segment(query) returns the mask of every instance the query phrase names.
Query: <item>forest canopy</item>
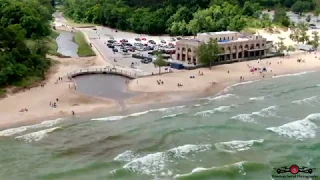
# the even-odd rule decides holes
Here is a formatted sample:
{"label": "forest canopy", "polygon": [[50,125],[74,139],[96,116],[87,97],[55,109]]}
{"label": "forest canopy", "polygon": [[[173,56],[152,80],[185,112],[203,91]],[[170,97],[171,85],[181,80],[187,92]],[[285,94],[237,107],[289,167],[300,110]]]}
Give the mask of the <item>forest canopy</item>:
{"label": "forest canopy", "polygon": [[[195,32],[233,30],[239,31],[246,27],[255,27],[260,28],[269,27],[273,22],[282,26],[288,26],[288,18],[284,12],[290,9],[297,13],[301,13],[311,11],[318,7],[316,2],[317,0],[275,0],[271,1],[267,0],[246,1],[242,0],[179,0],[62,0],[64,7],[64,14],[78,22],[87,22],[111,27],[123,30],[133,31],[139,33],[159,34],[168,33],[176,35],[181,35],[194,34]],[[275,9],[281,17],[272,22],[270,18],[267,14],[262,14],[262,9]]]}
{"label": "forest canopy", "polygon": [[43,38],[49,36],[51,32],[50,23],[54,9],[50,0],[0,0],[0,69],[0,88],[9,85],[23,85],[22,82],[32,78],[43,78],[46,71],[50,65],[50,61],[46,59],[47,48]]}

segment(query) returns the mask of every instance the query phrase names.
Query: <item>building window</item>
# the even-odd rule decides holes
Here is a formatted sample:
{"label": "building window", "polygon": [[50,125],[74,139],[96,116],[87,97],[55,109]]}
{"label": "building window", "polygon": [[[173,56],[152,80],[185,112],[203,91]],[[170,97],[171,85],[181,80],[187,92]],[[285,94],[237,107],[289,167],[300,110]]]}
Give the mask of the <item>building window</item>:
{"label": "building window", "polygon": [[179,50],[180,50],[179,46],[178,49]]}
{"label": "building window", "polygon": [[234,37],[232,35],[232,40],[234,40]]}
{"label": "building window", "polygon": [[229,36],[228,39],[229,41]]}
{"label": "building window", "polygon": [[226,40],[225,36],[223,39]]}

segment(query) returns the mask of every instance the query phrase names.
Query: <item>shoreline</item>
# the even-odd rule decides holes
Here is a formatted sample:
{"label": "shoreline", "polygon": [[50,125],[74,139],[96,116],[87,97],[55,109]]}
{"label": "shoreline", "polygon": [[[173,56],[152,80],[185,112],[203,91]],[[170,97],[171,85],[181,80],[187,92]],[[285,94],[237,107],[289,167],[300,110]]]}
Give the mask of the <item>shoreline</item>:
{"label": "shoreline", "polygon": [[[17,121],[9,123],[0,123],[0,129],[3,130],[10,128],[14,128],[23,126],[37,124],[49,120],[54,120],[60,118],[65,120],[69,120],[81,118],[89,118],[87,121],[91,120],[90,118],[97,118],[113,116],[122,115],[127,115],[131,113],[146,111],[152,109],[166,108],[171,107],[184,105],[192,103],[195,101],[200,101],[207,97],[218,96],[228,92],[227,90],[233,87],[240,85],[244,85],[250,83],[254,83],[259,81],[275,79],[276,78],[271,77],[267,78],[255,78],[249,79],[245,81],[230,83],[232,82],[227,82],[220,88],[207,89],[201,92],[197,92],[196,94],[190,95],[190,93],[186,93],[175,96],[175,99],[164,100],[160,102],[155,102],[154,98],[151,102],[146,101],[138,103],[126,103],[127,107],[125,110],[122,110],[117,107],[98,107],[93,109],[89,111],[77,112],[77,116],[65,115],[48,115],[39,117],[29,118],[24,119],[21,121]],[[316,69],[305,71],[293,71],[277,75],[280,77],[288,75],[294,76],[306,72],[306,73],[319,72],[320,68],[314,68]],[[76,92],[79,94],[90,99],[91,98],[97,100],[107,101],[110,100],[105,98],[91,97],[88,95]],[[139,98],[142,96],[137,96],[135,98]],[[146,96],[150,95],[148,92]],[[173,95],[169,93],[172,96]]]}

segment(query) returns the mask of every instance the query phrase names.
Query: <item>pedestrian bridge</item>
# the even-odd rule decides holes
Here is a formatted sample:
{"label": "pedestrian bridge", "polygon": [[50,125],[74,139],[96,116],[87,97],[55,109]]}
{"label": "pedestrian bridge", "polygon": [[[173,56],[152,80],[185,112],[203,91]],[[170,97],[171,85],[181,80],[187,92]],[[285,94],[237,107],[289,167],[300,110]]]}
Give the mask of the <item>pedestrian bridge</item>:
{"label": "pedestrian bridge", "polygon": [[105,67],[107,68],[90,68],[80,69],[69,73],[66,75],[70,78],[73,78],[77,76],[91,74],[113,74],[123,76],[132,79],[138,78],[143,76],[145,75],[141,72],[131,72],[115,68]]}

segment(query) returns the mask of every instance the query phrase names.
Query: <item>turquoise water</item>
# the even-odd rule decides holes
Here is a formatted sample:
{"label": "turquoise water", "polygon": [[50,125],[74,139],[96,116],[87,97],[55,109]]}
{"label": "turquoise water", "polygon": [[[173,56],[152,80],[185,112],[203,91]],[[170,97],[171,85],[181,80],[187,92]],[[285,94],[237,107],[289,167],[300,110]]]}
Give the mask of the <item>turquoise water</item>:
{"label": "turquoise water", "polygon": [[[230,87],[216,96],[204,98],[185,105],[151,110],[125,115],[85,118],[79,118],[75,120],[58,119],[44,122],[37,125],[22,127],[0,131],[0,179],[69,179],[85,180],[90,179],[148,180],[153,179],[195,179],[199,180],[212,179],[271,179],[273,175],[277,175],[275,168],[296,164],[300,166],[306,166],[314,169],[312,175],[320,175],[320,136],[319,132],[320,120],[320,86],[319,73],[301,73],[294,76],[282,77]],[[274,177],[273,179],[284,179]]]}

